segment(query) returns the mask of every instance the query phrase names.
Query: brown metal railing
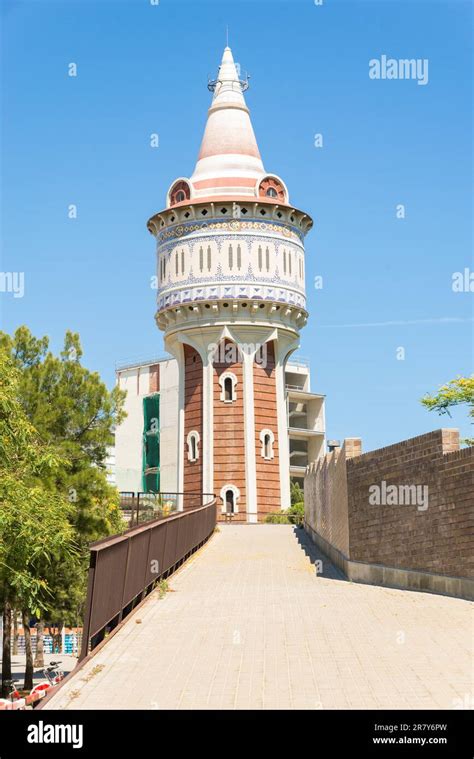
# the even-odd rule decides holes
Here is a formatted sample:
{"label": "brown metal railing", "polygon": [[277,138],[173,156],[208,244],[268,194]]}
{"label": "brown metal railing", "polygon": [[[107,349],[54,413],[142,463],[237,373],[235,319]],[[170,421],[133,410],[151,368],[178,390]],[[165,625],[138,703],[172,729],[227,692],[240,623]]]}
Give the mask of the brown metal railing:
{"label": "brown metal railing", "polygon": [[[125,533],[97,541],[90,546],[90,563],[81,656],[80,661],[104,639],[105,635],[117,626],[154,587],[157,582],[172,573],[186,558],[209,538],[216,526],[216,501],[213,495],[208,503],[150,521],[129,529]],[[203,494],[199,494],[202,503]]]}
{"label": "brown metal railing", "polygon": [[120,491],[120,510],[129,527],[151,521],[163,516],[167,516],[179,510],[187,510],[201,506],[213,498],[213,494],[197,492],[184,493],[166,492],[142,492]]}

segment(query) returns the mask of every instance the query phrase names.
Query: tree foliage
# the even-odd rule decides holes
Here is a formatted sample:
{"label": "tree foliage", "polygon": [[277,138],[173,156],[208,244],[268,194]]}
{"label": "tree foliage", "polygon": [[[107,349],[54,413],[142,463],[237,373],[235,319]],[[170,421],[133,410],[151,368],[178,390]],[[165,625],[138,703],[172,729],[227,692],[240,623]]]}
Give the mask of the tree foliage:
{"label": "tree foliage", "polygon": [[52,447],[43,443],[18,399],[19,373],[10,358],[0,348],[0,593],[3,601],[7,600],[20,608],[26,608],[37,614],[46,606],[51,597],[48,583],[40,570],[42,566],[48,566],[60,555],[75,555],[74,531],[70,520],[72,511],[71,504],[66,497],[42,484],[42,480],[50,481],[66,462],[59,457]]}
{"label": "tree foliage", "polygon": [[293,481],[290,486],[291,500],[291,505],[299,504],[304,503],[304,492],[298,483]]}
{"label": "tree foliage", "polygon": [[[469,416],[474,418],[474,374],[469,377],[459,377],[440,387],[437,393],[433,395],[427,394],[421,399],[421,403],[430,410],[436,411],[440,414],[447,414],[451,416],[450,409],[455,406],[463,404],[467,404],[469,408]],[[474,445],[474,438],[467,438],[463,442],[469,445]]]}
{"label": "tree foliage", "polygon": [[48,337],[37,338],[23,325],[11,336],[0,332],[0,349],[7,353],[18,377],[18,400],[29,422],[36,430],[49,451],[54,451],[56,466],[36,472],[36,481],[39,489],[45,488],[59,500],[68,504],[68,518],[78,549],[75,555],[63,556],[59,545],[53,562],[43,561],[39,575],[45,578],[52,590],[47,609],[47,620],[77,624],[85,594],[89,542],[120,531],[124,527],[118,504],[118,491],[107,482],[106,461],[108,446],[112,445],[114,428],[124,418],[123,405],[125,394],[117,388],[109,391],[97,373],[88,371],[81,363],[82,350],[78,334],[66,332],[63,348],[58,357],[50,351]]}

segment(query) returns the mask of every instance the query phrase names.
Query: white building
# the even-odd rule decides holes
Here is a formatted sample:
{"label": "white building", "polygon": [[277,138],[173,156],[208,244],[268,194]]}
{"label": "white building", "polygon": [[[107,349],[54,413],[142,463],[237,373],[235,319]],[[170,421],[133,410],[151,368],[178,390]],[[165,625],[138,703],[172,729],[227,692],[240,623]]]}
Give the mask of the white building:
{"label": "white building", "polygon": [[226,46],[216,80],[207,86],[214,93],[196,166],[190,178],[179,176],[168,190],[165,208],[149,218],[147,227],[156,239],[158,286],[156,322],[164,334],[165,349],[174,358],[120,368],[117,381],[126,389],[128,418],[116,432],[116,481],[120,490],[157,489],[182,493],[217,493],[223,511],[238,512],[254,523],[269,513],[290,506],[290,476],[302,480],[307,463],[324,452],[324,398],[309,391],[309,367],[303,362],[291,363],[291,355],[299,346],[299,332],[306,322],[304,235],[313,227],[310,215],[292,206],[284,180],[264,168],[244,97],[249,82],[239,79],[230,48]]}

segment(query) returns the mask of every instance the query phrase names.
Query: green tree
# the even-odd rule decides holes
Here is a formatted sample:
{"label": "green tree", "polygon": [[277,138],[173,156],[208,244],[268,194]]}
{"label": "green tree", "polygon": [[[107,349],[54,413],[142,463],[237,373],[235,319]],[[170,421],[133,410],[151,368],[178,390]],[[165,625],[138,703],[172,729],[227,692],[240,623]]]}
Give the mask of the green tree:
{"label": "green tree", "polygon": [[[70,519],[79,549],[78,554],[67,559],[59,555],[55,562],[42,566],[42,571],[52,591],[44,618],[40,618],[38,631],[41,637],[44,627],[44,621],[75,625],[80,622],[86,587],[89,542],[122,531],[124,526],[119,507],[119,493],[107,480],[106,463],[107,449],[114,442],[113,428],[124,419],[123,405],[125,393],[117,388],[109,391],[97,373],[91,372],[81,365],[82,350],[78,334],[66,332],[63,349],[58,357],[49,350],[48,337],[35,338],[24,325],[11,336],[0,332],[0,344],[8,353],[20,373],[19,397],[26,414],[45,442],[54,448],[64,463],[52,472],[43,475],[43,482],[49,488],[67,499],[71,507]],[[41,656],[36,660],[40,667]]]}
{"label": "green tree", "polygon": [[304,502],[304,493],[299,484],[295,482],[291,482],[291,487],[290,485],[291,490],[290,494],[291,498],[291,505],[299,504]]}
{"label": "green tree", "polygon": [[[474,374],[469,377],[459,377],[440,387],[437,393],[433,395],[427,394],[421,399],[421,403],[430,410],[436,411],[440,414],[447,414],[451,416],[450,408],[462,404],[467,404],[469,411],[469,416],[474,418]],[[474,438],[468,438],[461,441],[469,445],[474,445]]]}
{"label": "green tree", "polygon": [[[38,615],[46,608],[51,596],[51,590],[40,568],[50,565],[58,555],[66,556],[75,554],[74,532],[70,519],[72,508],[66,497],[41,484],[44,479],[47,483],[65,463],[50,446],[46,446],[29,420],[19,400],[19,373],[10,357],[0,348],[0,598],[3,614],[2,691],[6,696],[5,680],[11,679],[11,619],[12,607],[21,609],[23,615],[33,613]],[[32,663],[27,661],[27,674],[31,675]],[[31,682],[30,676],[25,683],[27,687]]]}

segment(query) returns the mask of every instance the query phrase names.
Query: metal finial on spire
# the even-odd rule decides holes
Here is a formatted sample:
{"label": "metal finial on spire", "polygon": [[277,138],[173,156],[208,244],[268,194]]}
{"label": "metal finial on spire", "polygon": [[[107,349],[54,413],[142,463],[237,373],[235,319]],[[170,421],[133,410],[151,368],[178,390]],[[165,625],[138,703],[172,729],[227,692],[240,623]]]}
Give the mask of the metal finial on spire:
{"label": "metal finial on spire", "polygon": [[232,54],[231,49],[227,46],[224,50],[221,63],[218,71],[217,78],[213,79],[208,78],[208,89],[213,92],[218,93],[233,91],[241,94],[247,90],[249,86],[249,77],[247,73],[245,79],[240,79],[240,67],[236,66]]}
{"label": "metal finial on spire", "polygon": [[229,45],[229,32],[228,25],[226,25],[226,47],[230,46]]}

